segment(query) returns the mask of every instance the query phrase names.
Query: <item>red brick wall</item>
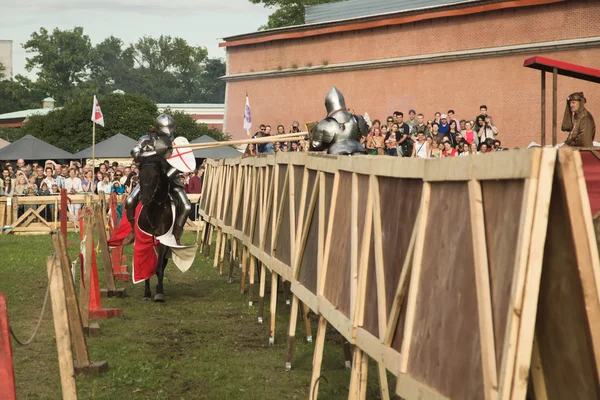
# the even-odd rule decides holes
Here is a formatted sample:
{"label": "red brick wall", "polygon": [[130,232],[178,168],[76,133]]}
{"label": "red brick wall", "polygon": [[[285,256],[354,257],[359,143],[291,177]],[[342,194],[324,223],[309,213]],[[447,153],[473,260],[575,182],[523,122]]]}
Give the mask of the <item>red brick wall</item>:
{"label": "red brick wall", "polygon": [[230,74],[290,68],[294,65],[301,67],[310,64],[314,66],[322,65],[325,60],[329,64],[366,60],[370,60],[502,46],[598,36],[600,32],[600,1],[569,0],[568,2],[548,5],[483,13],[461,17],[437,19],[397,26],[292,40],[277,41],[263,44],[227,48]]}
{"label": "red brick wall", "polygon": [[[600,57],[600,48],[509,56],[371,70],[228,82],[226,122],[226,131],[235,137],[243,137],[243,113],[246,90],[250,96],[254,131],[262,123],[289,127],[295,118],[303,123],[325,117],[324,97],[333,84],[345,95],[347,105],[360,114],[368,112],[371,118],[384,119],[395,110],[406,112],[412,107],[431,120],[435,111],[445,112],[454,108],[457,117],[473,119],[478,113],[480,104],[486,104],[500,131],[499,139],[508,147],[525,146],[532,141],[540,142],[540,72],[522,66],[524,58],[539,55],[597,68]],[[303,42],[278,42],[274,44],[229,49],[229,72],[268,69],[276,69],[277,65],[267,65],[293,59],[292,54],[317,60],[328,51],[332,63],[447,51],[451,49],[479,48],[600,35],[597,22],[575,24],[573,13],[590,21],[600,21],[600,2],[574,1],[564,4],[486,14],[457,21],[450,20],[436,21],[385,30],[341,35],[328,41],[320,38]],[[585,92],[590,110],[600,125],[600,85],[565,77],[558,77],[558,122],[559,130],[567,94],[577,91]],[[547,74],[547,143],[551,140],[552,76]],[[403,37],[398,45],[393,44],[397,36]],[[565,135],[559,133],[559,140],[564,140]],[[600,142],[600,131],[596,138]]]}

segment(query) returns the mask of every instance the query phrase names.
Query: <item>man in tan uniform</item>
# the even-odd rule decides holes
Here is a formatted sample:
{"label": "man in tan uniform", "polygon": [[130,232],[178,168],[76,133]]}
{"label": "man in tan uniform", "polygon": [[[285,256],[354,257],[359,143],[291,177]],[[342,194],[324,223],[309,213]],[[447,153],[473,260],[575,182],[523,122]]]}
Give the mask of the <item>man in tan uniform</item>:
{"label": "man in tan uniform", "polygon": [[585,108],[586,99],[583,92],[577,92],[572,94],[568,97],[564,116],[561,129],[569,133],[564,145],[575,147],[593,147],[593,142],[595,134],[595,123],[592,115]]}

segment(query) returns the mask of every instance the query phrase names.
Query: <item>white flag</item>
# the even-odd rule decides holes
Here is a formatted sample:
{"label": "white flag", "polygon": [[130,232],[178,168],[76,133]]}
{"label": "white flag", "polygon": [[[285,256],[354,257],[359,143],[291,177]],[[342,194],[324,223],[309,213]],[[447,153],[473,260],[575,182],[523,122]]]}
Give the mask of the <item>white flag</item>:
{"label": "white flag", "polygon": [[244,116],[244,124],[243,126],[246,131],[248,136],[250,135],[249,132],[252,126],[251,112],[250,108],[249,99],[248,95],[246,93],[246,100]]}
{"label": "white flag", "polygon": [[104,120],[102,112],[98,101],[97,100],[96,96],[94,95],[93,111],[92,112],[91,120],[96,123],[104,127]]}

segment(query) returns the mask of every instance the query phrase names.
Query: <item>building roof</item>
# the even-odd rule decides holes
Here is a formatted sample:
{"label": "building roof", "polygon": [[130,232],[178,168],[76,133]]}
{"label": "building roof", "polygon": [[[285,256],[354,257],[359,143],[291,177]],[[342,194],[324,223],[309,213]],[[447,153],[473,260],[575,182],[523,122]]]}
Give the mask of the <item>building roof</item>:
{"label": "building roof", "polygon": [[5,147],[11,144],[11,143],[1,138],[0,139],[0,149]]}
{"label": "building roof", "polygon": [[[241,34],[224,38],[224,42],[220,43],[219,47],[229,47],[251,45],[283,40],[299,39],[323,35],[399,25],[440,18],[448,18],[522,7],[529,7],[563,2],[567,0],[414,0],[390,0],[390,2],[406,4],[400,10],[360,16],[350,17],[350,10],[341,16],[336,16],[334,21],[324,16],[325,22],[316,22],[307,24]],[[351,3],[358,3],[358,0],[351,0],[347,2],[326,4],[330,6],[342,7]],[[373,0],[374,3],[383,3],[385,0]],[[357,4],[356,14],[360,15],[364,10],[360,12]],[[363,1],[371,7],[371,2]],[[333,13],[329,16],[333,18]]]}
{"label": "building roof", "polygon": [[[243,154],[237,150],[229,146],[223,146],[219,147],[206,149],[198,149],[193,151],[194,157],[197,158],[210,158],[217,159],[230,158],[241,157]],[[208,135],[204,135],[194,140],[189,143],[207,143],[218,142]]]}
{"label": "building roof", "polygon": [[0,121],[4,120],[19,119],[24,119],[34,115],[45,115],[54,110],[60,108],[41,108],[39,109],[31,109],[19,111],[8,113],[0,114]]}
{"label": "building roof", "polygon": [[367,1],[361,0],[347,0],[338,2],[310,6],[306,7],[305,20],[306,24],[320,23],[345,20],[386,14],[419,10],[424,10],[430,8],[468,3],[478,2],[478,0],[371,0]]}
{"label": "building roof", "polygon": [[558,74],[596,83],[600,83],[600,69],[597,69],[575,64],[539,56],[535,56],[524,60],[524,67],[527,67],[543,71],[552,73],[555,68]]}
{"label": "building roof", "polygon": [[34,160],[49,159],[53,160],[62,159],[74,159],[73,155],[70,153],[45,142],[30,135],[27,135],[22,138],[5,147],[0,150],[0,160],[16,160],[21,158],[25,160]]}
{"label": "building roof", "polygon": [[220,104],[214,103],[216,104],[206,103],[158,103],[157,106],[158,109],[172,108],[183,109],[195,108],[204,109],[224,108],[226,104]]}
{"label": "building roof", "polygon": [[[97,158],[131,158],[131,151],[137,143],[135,140],[122,134],[119,133],[95,145],[95,151],[94,156]],[[74,158],[92,158],[92,146],[79,152],[73,155]]]}

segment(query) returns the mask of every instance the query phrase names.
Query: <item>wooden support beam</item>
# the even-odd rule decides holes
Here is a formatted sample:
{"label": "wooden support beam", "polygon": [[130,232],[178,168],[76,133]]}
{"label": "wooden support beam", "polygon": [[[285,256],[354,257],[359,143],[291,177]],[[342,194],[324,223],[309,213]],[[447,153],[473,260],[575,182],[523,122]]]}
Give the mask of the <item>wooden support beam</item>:
{"label": "wooden support beam", "polygon": [[477,302],[480,336],[483,375],[484,395],[486,400],[492,400],[496,399],[498,387],[494,333],[489,270],[484,220],[483,199],[480,181],[469,180],[469,205],[474,256]]}
{"label": "wooden support beam", "polygon": [[50,290],[54,324],[58,355],[60,379],[61,379],[62,395],[63,400],[77,400],[77,388],[75,378],[75,371],[71,346],[71,340],[69,328],[69,320],[64,292],[64,283],[60,264],[61,262],[57,254],[47,258],[47,264],[48,278],[50,282]]}

